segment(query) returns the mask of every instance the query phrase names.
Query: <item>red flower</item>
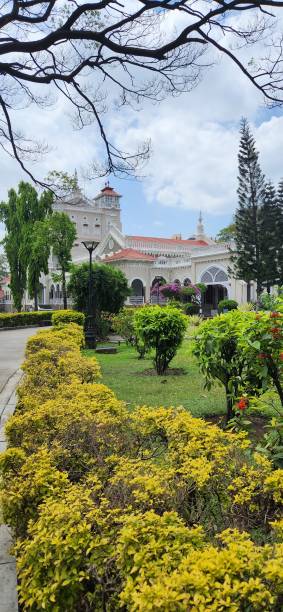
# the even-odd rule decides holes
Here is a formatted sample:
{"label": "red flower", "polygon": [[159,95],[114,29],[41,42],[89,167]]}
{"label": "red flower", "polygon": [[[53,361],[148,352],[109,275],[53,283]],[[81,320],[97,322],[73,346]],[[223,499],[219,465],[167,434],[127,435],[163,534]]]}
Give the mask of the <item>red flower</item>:
{"label": "red flower", "polygon": [[248,403],[248,398],[243,397],[242,396],[237,404],[237,406],[239,410],[243,410],[247,408],[249,401]]}
{"label": "red flower", "polygon": [[283,360],[283,353],[282,351],[279,355],[279,358],[282,362]]}
{"label": "red flower", "polygon": [[277,339],[281,337],[281,329],[278,327],[274,327],[270,330],[271,332],[275,339],[276,337]]}
{"label": "red flower", "polygon": [[269,356],[265,353],[262,352],[257,355],[259,359],[264,359]]}
{"label": "red flower", "polygon": [[279,313],[275,311],[270,313],[270,318],[276,318],[280,317],[280,313]]}

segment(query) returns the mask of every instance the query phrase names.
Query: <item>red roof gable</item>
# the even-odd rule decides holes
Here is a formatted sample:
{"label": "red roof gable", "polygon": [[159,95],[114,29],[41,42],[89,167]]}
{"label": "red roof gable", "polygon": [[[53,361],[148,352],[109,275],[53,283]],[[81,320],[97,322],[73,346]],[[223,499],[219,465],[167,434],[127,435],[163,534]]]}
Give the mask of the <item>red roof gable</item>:
{"label": "red roof gable", "polygon": [[154,261],[155,257],[151,255],[142,253],[132,248],[128,248],[120,250],[112,255],[107,256],[104,260],[105,261],[132,260]]}
{"label": "red roof gable", "polygon": [[101,189],[101,192],[105,195],[115,196],[122,197],[113,189],[115,188],[110,187],[109,184],[106,184],[104,188]]}
{"label": "red roof gable", "polygon": [[186,240],[170,238],[151,237],[145,236],[127,236],[128,239],[136,241],[153,242],[163,243],[168,244],[178,244],[186,246],[207,246],[208,244],[206,241],[202,240],[192,239]]}

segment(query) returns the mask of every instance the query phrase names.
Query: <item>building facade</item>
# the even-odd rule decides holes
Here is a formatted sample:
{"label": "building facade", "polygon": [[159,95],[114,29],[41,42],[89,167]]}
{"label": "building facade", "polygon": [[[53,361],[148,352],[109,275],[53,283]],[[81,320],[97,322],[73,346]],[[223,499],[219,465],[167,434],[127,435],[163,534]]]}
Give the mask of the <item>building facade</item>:
{"label": "building facade", "polygon": [[[231,264],[229,244],[217,243],[206,235],[201,214],[198,221],[195,233],[187,238],[177,235],[168,238],[127,235],[123,233],[120,202],[121,196],[107,183],[98,195],[92,199],[86,198],[80,189],[76,189],[69,197],[54,204],[54,210],[67,213],[76,227],[77,237],[72,250],[72,261],[78,264],[88,260],[88,253],[81,242],[92,239],[99,243],[94,253],[94,259],[118,268],[124,273],[132,290],[128,303],[139,304],[155,300],[150,291],[157,278],[162,279],[167,283],[178,282],[184,285],[201,282],[207,286],[203,307],[208,310],[215,311],[220,300],[226,297],[236,300],[240,303],[247,301],[247,287],[244,281],[234,279],[228,272]],[[56,258],[51,255],[49,263],[49,276],[42,276],[40,302],[57,308],[62,307],[62,290],[60,282],[54,282],[54,274],[58,270]],[[255,287],[252,287],[252,299],[255,299]]]}

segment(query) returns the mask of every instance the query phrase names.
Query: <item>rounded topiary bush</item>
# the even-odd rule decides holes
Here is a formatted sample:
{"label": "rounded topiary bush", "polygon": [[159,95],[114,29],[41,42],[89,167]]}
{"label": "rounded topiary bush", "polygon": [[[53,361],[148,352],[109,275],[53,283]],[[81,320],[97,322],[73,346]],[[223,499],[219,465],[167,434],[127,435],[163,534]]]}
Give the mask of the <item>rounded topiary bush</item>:
{"label": "rounded topiary bush", "polygon": [[238,307],[238,302],[234,300],[230,299],[222,299],[218,304],[218,310],[221,314],[222,313],[226,311],[236,310]]}
{"label": "rounded topiary bush", "polygon": [[146,346],[155,350],[154,363],[158,375],[164,374],[170,362],[176,354],[177,349],[182,342],[187,325],[186,317],[176,308],[168,306],[167,307],[153,306],[149,307],[147,306],[137,311],[135,318],[135,324],[137,335]]}
{"label": "rounded topiary bush", "polygon": [[75,323],[82,326],[84,325],[85,317],[85,315],[81,312],[76,311],[72,310],[61,310],[53,313],[52,318],[52,322],[53,326],[57,326],[62,324]]}

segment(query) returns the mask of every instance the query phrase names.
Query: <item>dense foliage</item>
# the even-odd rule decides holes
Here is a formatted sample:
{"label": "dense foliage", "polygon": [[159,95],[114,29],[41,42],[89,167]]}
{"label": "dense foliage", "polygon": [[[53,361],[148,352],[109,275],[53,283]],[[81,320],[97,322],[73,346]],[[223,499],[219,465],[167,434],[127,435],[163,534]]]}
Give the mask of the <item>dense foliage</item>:
{"label": "dense foliage", "polygon": [[85,317],[83,313],[77,311],[71,310],[58,310],[60,311],[55,311],[52,316],[52,325],[56,327],[57,326],[59,326],[63,324],[72,323],[77,323],[77,324],[82,326],[84,325]]}
{"label": "dense foliage", "polygon": [[[194,418],[184,409],[140,407],[130,413],[100,381],[97,361],[81,358],[79,350],[83,340],[82,328],[72,323],[64,328],[41,332],[29,340],[24,368],[25,377],[19,389],[20,401],[16,411],[5,426],[9,447],[1,456],[3,516],[15,534],[20,606],[25,611],[72,612],[115,612],[119,609],[146,612],[158,609],[164,612],[229,610],[280,611],[283,604],[282,575],[283,547],[283,470],[274,469],[268,459],[252,451],[245,433],[234,434]],[[40,371],[44,362],[45,372]]]}
{"label": "dense foliage", "polygon": [[51,324],[53,312],[51,309],[46,311],[23,312],[17,313],[0,313],[0,328],[16,327],[29,326],[35,326],[45,324]]}
{"label": "dense foliage", "polygon": [[127,344],[131,345],[136,348],[140,358],[142,359],[145,355],[148,349],[141,337],[139,337],[136,329],[135,320],[136,308],[132,307],[123,307],[118,314],[114,315],[112,322],[112,326],[113,330],[119,335],[126,340]]}
{"label": "dense foliage", "polygon": [[[262,313],[249,311],[243,312],[234,310],[229,313],[220,315],[203,323],[199,328],[194,349],[194,353],[199,360],[201,370],[206,378],[206,384],[209,389],[217,380],[224,386],[227,400],[227,421],[233,417],[233,409],[238,399],[237,407],[243,409],[247,407],[249,398],[262,394],[273,384],[283,406],[282,375],[282,361],[283,351],[282,336],[283,316],[280,312]],[[242,394],[246,395],[240,400]]]}
{"label": "dense foliage", "polygon": [[46,272],[50,246],[49,242],[44,240],[42,228],[45,219],[51,214],[53,197],[52,193],[47,191],[38,196],[37,192],[31,184],[21,181],[18,187],[18,191],[11,189],[8,194],[8,202],[0,202],[0,219],[5,225],[5,236],[3,242],[9,265],[11,278],[10,285],[16,310],[21,311],[23,295],[28,283],[29,293],[34,296],[36,309],[38,300],[39,280],[41,272]]}
{"label": "dense foliage", "polygon": [[71,252],[76,236],[76,229],[74,224],[66,213],[55,211],[52,216],[46,227],[47,235],[53,250],[53,254],[57,258],[58,264],[58,268],[61,273],[63,300],[63,304],[65,311],[67,308],[67,298],[66,277],[66,273],[69,269],[71,262]]}
{"label": "dense foliage", "polygon": [[224,386],[226,397],[227,411],[226,415],[227,421],[233,417],[233,407],[237,399],[240,395],[244,385],[249,388],[251,394],[258,393],[261,382],[255,371],[247,365],[245,357],[238,341],[239,337],[243,331],[246,321],[255,321],[255,314],[250,312],[240,312],[234,310],[229,313],[219,315],[210,320],[205,321],[199,328],[194,349],[194,353],[197,357],[199,361],[201,371],[206,376],[206,385],[208,389],[217,381]]}
{"label": "dense foliage", "polygon": [[163,308],[158,306],[145,307],[137,310],[135,317],[135,327],[137,335],[146,347],[154,349],[155,353],[153,361],[158,375],[164,374],[182,341],[187,325],[186,317],[176,308],[169,306]]}
{"label": "dense foliage", "polygon": [[218,304],[218,311],[221,313],[227,311],[233,310],[238,308],[238,302],[234,300],[226,298],[227,299],[220,300]]}
{"label": "dense foliage", "polygon": [[281,282],[283,254],[282,238],[283,218],[283,210],[281,200],[281,185],[277,193],[271,182],[266,181],[259,162],[259,154],[256,148],[255,140],[246,119],[242,119],[240,132],[241,136],[238,158],[239,179],[238,186],[238,208],[235,214],[235,251],[232,256],[235,275],[247,282],[248,288],[247,300],[250,301],[250,281],[256,282],[257,296],[258,300],[264,287],[268,288]]}
{"label": "dense foliage", "polygon": [[[102,337],[108,334],[109,329],[109,325],[105,316],[108,313],[118,313],[123,306],[126,299],[130,292],[126,278],[122,271],[105,264],[92,264],[92,289],[94,312],[96,323],[96,335]],[[89,282],[89,267],[88,262],[80,265],[72,267],[68,289],[69,294],[71,295],[76,309],[87,314],[88,308]]]}

